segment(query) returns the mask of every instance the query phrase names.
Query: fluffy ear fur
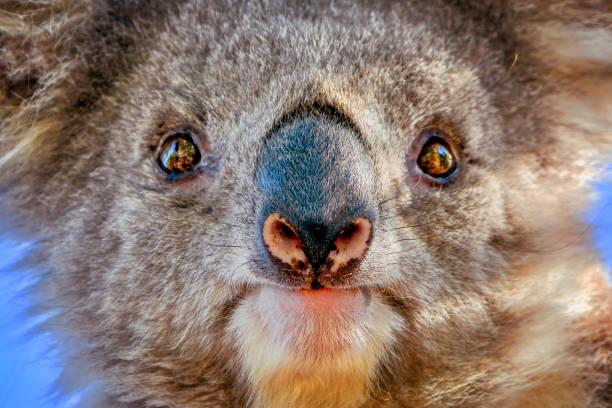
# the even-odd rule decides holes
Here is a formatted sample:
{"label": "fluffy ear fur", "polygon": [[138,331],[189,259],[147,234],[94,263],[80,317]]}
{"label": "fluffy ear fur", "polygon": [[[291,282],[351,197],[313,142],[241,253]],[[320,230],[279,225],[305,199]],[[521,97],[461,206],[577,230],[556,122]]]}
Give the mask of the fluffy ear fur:
{"label": "fluffy ear fur", "polygon": [[[564,145],[566,151],[585,159],[576,163],[576,167],[568,170],[580,172],[584,175],[583,180],[588,183],[596,179],[609,178],[607,165],[612,158],[612,4],[606,0],[596,1],[553,1],[513,2],[512,7],[522,17],[517,30],[529,38],[530,52],[547,67],[539,75],[553,84],[555,90],[547,101],[551,114],[550,118],[559,139]],[[579,342],[591,346],[592,365],[601,373],[601,384],[589,407],[612,407],[612,306],[606,276],[594,271],[586,274],[581,283],[592,295],[595,303],[599,303],[598,311],[579,323],[584,334]]]}
{"label": "fluffy ear fur", "polygon": [[49,157],[50,151],[40,146],[52,146],[54,142],[60,139],[61,129],[69,125],[61,113],[71,101],[71,94],[75,93],[74,86],[74,73],[84,62],[68,57],[73,46],[72,40],[77,36],[82,22],[86,20],[87,8],[84,1],[7,1],[0,9],[0,135],[0,167],[4,173],[3,182],[5,186],[16,179],[26,183],[34,183],[35,177],[45,173],[38,173],[35,166],[36,157]]}
{"label": "fluffy ear fur", "polygon": [[0,100],[4,109],[25,103],[40,89],[39,82],[40,78],[51,71],[53,65],[57,63],[56,58],[56,44],[63,27],[66,23],[67,11],[59,2],[50,1],[48,2],[14,2],[1,10],[0,19]]}
{"label": "fluffy ear fur", "polygon": [[529,35],[533,50],[547,66],[546,76],[557,85],[559,93],[551,103],[558,111],[559,123],[569,131],[585,132],[590,136],[584,139],[600,147],[601,159],[610,160],[610,145],[612,141],[612,66],[612,7],[608,1],[561,1],[559,2],[537,2],[533,5],[518,3],[518,7],[525,16],[525,27],[521,29]]}
{"label": "fluffy ear fur", "polygon": [[[605,1],[558,1],[517,2],[513,5],[524,17],[525,24],[520,30],[528,36],[532,45],[532,51],[547,67],[542,76],[555,85],[556,90],[548,101],[552,113],[551,118],[559,138],[566,147],[566,151],[584,158],[585,168],[569,170],[583,172],[585,181],[590,182],[596,179],[609,178],[606,164],[612,159],[612,5]],[[596,303],[600,304],[598,311],[579,323],[584,336],[579,340],[582,344],[591,345],[592,365],[600,370],[602,382],[589,407],[612,407],[612,303],[606,278],[595,271],[585,275],[582,282],[591,293]]]}
{"label": "fluffy ear fur", "polygon": [[38,196],[61,186],[61,182],[47,190],[44,184],[55,174],[61,173],[65,156],[77,154],[74,149],[82,151],[83,147],[72,137],[88,125],[82,119],[97,107],[100,99],[114,90],[116,78],[128,72],[141,52],[136,46],[153,26],[160,23],[170,11],[176,11],[176,1],[141,1],[35,0],[14,0],[0,5],[0,164],[2,184],[15,186],[8,195],[32,196],[26,207],[37,213],[34,217],[58,216],[43,202],[37,201],[32,194],[19,193],[26,185],[37,186]]}

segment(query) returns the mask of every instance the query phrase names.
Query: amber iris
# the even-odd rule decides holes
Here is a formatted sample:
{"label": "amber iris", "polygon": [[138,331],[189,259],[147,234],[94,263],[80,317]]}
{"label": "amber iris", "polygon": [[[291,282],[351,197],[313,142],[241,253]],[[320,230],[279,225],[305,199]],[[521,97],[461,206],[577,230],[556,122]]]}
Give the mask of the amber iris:
{"label": "amber iris", "polygon": [[163,171],[171,175],[178,175],[192,170],[197,166],[200,161],[201,155],[191,136],[187,134],[178,134],[171,137],[163,143],[159,152],[158,160],[160,166]]}
{"label": "amber iris", "polygon": [[431,137],[424,146],[419,155],[417,162],[423,172],[435,178],[445,178],[451,175],[454,171],[456,167],[456,159],[450,147],[443,139],[435,137]]}

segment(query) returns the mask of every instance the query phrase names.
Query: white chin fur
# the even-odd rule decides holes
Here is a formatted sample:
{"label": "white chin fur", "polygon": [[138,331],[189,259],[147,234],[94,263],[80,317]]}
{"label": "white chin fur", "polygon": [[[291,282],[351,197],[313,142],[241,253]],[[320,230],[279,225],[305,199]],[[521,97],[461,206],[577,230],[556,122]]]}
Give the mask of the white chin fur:
{"label": "white chin fur", "polygon": [[240,355],[244,373],[252,389],[252,407],[352,407],[366,399],[370,383],[377,366],[385,358],[385,352],[394,341],[394,332],[400,329],[403,325],[400,317],[374,293],[366,293],[360,290],[348,291],[330,291],[313,300],[297,292],[271,286],[262,286],[245,297],[232,316],[228,328],[235,339]]}

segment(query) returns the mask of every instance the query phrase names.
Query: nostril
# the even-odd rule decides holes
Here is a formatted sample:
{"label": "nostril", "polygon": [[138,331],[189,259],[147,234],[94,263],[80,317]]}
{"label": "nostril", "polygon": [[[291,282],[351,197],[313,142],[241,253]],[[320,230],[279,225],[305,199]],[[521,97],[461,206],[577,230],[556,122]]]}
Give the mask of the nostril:
{"label": "nostril", "polygon": [[262,230],[262,239],[271,256],[286,264],[290,265],[293,269],[298,270],[304,269],[307,262],[307,258],[304,249],[304,245],[295,230],[287,220],[278,213],[273,213],[268,216],[264,222]]}
{"label": "nostril", "polygon": [[334,249],[329,253],[327,262],[330,267],[330,272],[333,273],[346,266],[352,261],[358,261],[362,259],[369,247],[372,229],[372,226],[369,220],[363,217],[359,217],[354,220],[341,231],[334,242]]}
{"label": "nostril", "polygon": [[345,239],[350,240],[351,236],[360,228],[357,224],[353,222],[347,227],[344,230],[343,229],[339,235],[339,239]]}
{"label": "nostril", "polygon": [[276,222],[272,225],[276,233],[279,237],[281,239],[287,240],[290,241],[299,239],[293,230],[288,225],[283,222],[279,221],[274,221]]}

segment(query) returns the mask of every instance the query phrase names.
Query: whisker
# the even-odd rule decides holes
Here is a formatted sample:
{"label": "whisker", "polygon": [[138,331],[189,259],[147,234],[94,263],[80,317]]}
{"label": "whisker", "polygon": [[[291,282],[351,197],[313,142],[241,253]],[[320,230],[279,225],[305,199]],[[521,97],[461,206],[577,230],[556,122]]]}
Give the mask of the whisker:
{"label": "whisker", "polygon": [[428,221],[424,223],[413,224],[397,227],[395,227],[384,230],[384,232],[388,232],[398,230],[412,228],[430,225],[438,221],[434,219]]}
{"label": "whisker", "polygon": [[403,238],[391,243],[391,245],[393,245],[400,242],[407,241],[414,241],[418,239],[416,238]]}
{"label": "whisker", "polygon": [[514,57],[512,62],[506,70],[492,83],[487,87],[487,91],[491,91],[497,84],[501,82],[516,65],[518,61],[519,56],[519,52],[514,52]]}
{"label": "whisker", "polygon": [[241,229],[247,231],[250,229],[244,226],[237,225],[225,222],[219,222],[219,224],[226,225],[232,227]]}
{"label": "whisker", "polygon": [[385,204],[390,201],[398,198],[408,193],[408,191],[401,193],[395,196],[393,196],[383,200],[379,203],[379,207]]}
{"label": "whisker", "polygon": [[229,248],[237,248],[246,249],[246,247],[237,245],[219,244],[214,244],[204,241],[200,241],[207,245],[214,247]]}
{"label": "whisker", "polygon": [[386,252],[388,253],[380,252],[372,252],[377,255],[386,256],[404,253],[411,250],[412,249],[414,249],[414,247],[409,247],[411,248],[405,248],[401,250],[393,252]]}
{"label": "whisker", "polygon": [[256,264],[256,262],[254,259],[250,258],[247,261],[239,265],[230,272],[232,275],[237,272],[240,268],[252,262]]}

